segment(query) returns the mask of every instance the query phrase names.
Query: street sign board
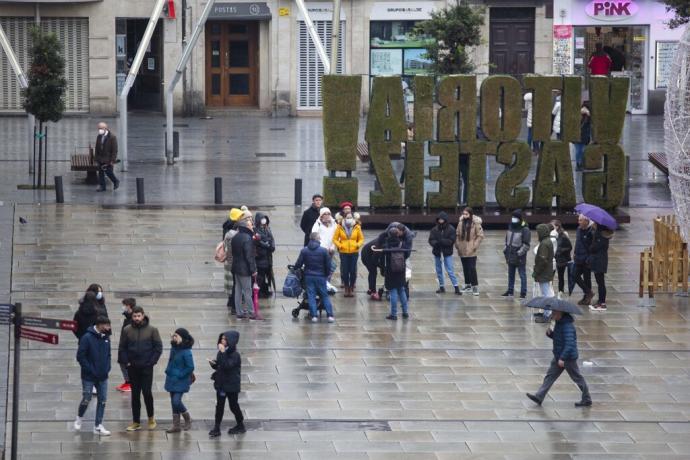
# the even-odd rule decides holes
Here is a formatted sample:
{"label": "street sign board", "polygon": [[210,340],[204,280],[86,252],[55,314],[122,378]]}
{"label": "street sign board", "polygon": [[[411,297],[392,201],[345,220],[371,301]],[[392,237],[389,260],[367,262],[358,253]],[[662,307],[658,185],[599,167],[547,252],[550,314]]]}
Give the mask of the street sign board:
{"label": "street sign board", "polygon": [[30,340],[57,345],[59,341],[58,335],[54,334],[47,333],[27,328],[22,326],[20,329],[20,337]]}
{"label": "street sign board", "polygon": [[77,325],[76,321],[68,320],[54,319],[46,318],[30,317],[22,316],[21,321],[22,326],[38,327],[42,328],[57,329],[75,331],[77,330]]}
{"label": "street sign board", "polygon": [[9,325],[10,323],[10,318],[14,308],[14,305],[10,304],[0,304],[0,325]]}

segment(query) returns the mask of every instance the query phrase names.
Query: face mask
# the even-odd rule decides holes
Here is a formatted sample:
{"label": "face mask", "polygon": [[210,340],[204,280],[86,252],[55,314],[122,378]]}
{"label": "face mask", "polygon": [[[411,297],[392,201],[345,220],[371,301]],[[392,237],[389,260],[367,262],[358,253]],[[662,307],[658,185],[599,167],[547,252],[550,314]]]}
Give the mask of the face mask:
{"label": "face mask", "polygon": [[349,227],[353,225],[354,223],[354,219],[346,219],[345,222],[345,224]]}
{"label": "face mask", "polygon": [[268,219],[262,218],[260,221],[261,225],[266,225],[268,221],[266,220]]}
{"label": "face mask", "polygon": [[520,221],[517,217],[513,217],[511,220],[512,223],[516,224],[520,222]]}
{"label": "face mask", "polygon": [[96,299],[100,301],[101,300],[103,299],[103,294],[102,292],[98,292],[96,295]]}
{"label": "face mask", "polygon": [[99,129],[98,131],[99,135],[104,135],[106,131],[105,129]]}

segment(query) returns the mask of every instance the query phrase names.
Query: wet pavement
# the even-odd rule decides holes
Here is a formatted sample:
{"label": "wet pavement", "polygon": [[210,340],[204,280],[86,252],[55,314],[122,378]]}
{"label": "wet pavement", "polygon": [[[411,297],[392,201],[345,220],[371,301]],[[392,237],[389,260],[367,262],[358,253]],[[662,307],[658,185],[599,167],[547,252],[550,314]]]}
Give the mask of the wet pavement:
{"label": "wet pavement", "polygon": [[[103,284],[115,330],[113,347],[118,344],[120,298],[134,294],[164,338],[183,325],[197,340],[194,350],[197,380],[185,400],[195,421],[192,431],[173,435],[163,432],[170,420],[169,399],[163,388],[168,346],[156,370],[154,389],[159,429],[130,434],[123,432],[129,421],[129,397],[113,390],[121,381],[116,363],[112,371],[105,425],[114,435],[100,439],[90,433],[94,408],[90,408],[81,434],[70,427],[81,395],[73,335],[61,331],[59,346],[24,343],[20,402],[20,450],[22,459],[325,459],[433,459],[688,458],[690,425],[690,338],[688,298],[659,294],[654,305],[636,298],[640,251],[652,242],[651,218],[672,212],[665,178],[654,174],[645,152],[663,149],[661,118],[630,117],[624,142],[632,164],[631,222],[611,242],[608,313],[586,311],[577,321],[581,366],[595,402],[591,409],[575,409],[579,391],[564,374],[539,408],[524,397],[524,392],[536,390],[551,359],[550,341],[519,302],[500,298],[507,280],[501,250],[504,232],[490,229],[478,255],[481,296],[437,295],[432,260],[426,243],[428,232],[420,231],[415,242],[410,320],[385,321],[388,305],[366,298],[366,272],[360,263],[356,298],[334,297],[336,324],[312,323],[290,316],[297,301],[279,295],[262,303],[265,322],[240,322],[228,315],[223,290],[223,270],[212,258],[226,211],[212,209],[214,176],[224,176],[225,202],[242,203],[269,211],[277,244],[274,265],[279,285],[285,277],[287,264],[296,259],[303,238],[298,226],[301,209],[292,206],[293,178],[304,178],[306,197],[319,190],[323,171],[319,119],[179,120],[185,160],[173,167],[162,164],[162,119],[132,116],[131,164],[120,191],[97,194],[81,183],[83,173],[70,173],[68,161],[49,165],[66,177],[66,205],[56,205],[51,192],[18,191],[15,184],[29,181],[16,139],[0,149],[0,296],[22,303],[27,314],[70,319],[85,287],[93,281]],[[232,327],[240,331],[243,368],[241,403],[251,430],[244,435],[208,439],[215,401],[206,358],[213,358],[217,334]],[[58,148],[67,160],[75,142],[86,143],[95,120],[65,119],[69,131]],[[165,205],[162,209],[122,206],[135,203],[134,177],[146,177],[147,202]],[[0,119],[0,132],[20,139],[23,119]],[[357,173],[365,191],[372,180],[361,163]],[[285,153],[285,157],[266,157],[255,153]],[[16,221],[19,215],[29,222],[23,226]],[[367,240],[378,232],[365,230]]]}

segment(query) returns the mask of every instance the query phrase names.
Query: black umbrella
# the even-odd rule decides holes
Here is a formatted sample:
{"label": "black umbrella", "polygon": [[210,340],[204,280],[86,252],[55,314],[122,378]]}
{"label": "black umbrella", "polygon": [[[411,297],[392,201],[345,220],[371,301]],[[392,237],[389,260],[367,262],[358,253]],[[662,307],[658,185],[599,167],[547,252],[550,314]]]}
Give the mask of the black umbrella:
{"label": "black umbrella", "polygon": [[568,285],[569,295],[571,295],[573,291],[576,284],[576,275],[575,271],[576,269],[575,264],[573,261],[569,261],[567,265]]}
{"label": "black umbrella", "polygon": [[546,310],[559,311],[572,314],[580,315],[583,313],[578,306],[568,301],[559,299],[556,297],[534,297],[522,305],[526,307],[542,309]]}

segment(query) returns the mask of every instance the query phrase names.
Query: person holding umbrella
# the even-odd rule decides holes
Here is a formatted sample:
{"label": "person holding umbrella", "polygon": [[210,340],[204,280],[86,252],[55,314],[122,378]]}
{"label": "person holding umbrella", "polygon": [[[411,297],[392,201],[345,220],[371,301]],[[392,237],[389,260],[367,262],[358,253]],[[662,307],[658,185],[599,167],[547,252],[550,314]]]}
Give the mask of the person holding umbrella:
{"label": "person holding umbrella", "polygon": [[526,393],[527,397],[538,405],[541,405],[550,389],[562,373],[565,370],[573,381],[579,388],[582,394],[580,401],[575,403],[575,407],[588,407],[592,405],[592,401],[587,384],[578,367],[577,361],[578,357],[577,337],[572,314],[581,314],[578,307],[566,301],[554,298],[536,297],[526,304],[527,307],[548,309],[552,311],[552,318],[555,322],[554,329],[548,328],[546,334],[553,342],[553,358],[542,384],[536,393]]}

